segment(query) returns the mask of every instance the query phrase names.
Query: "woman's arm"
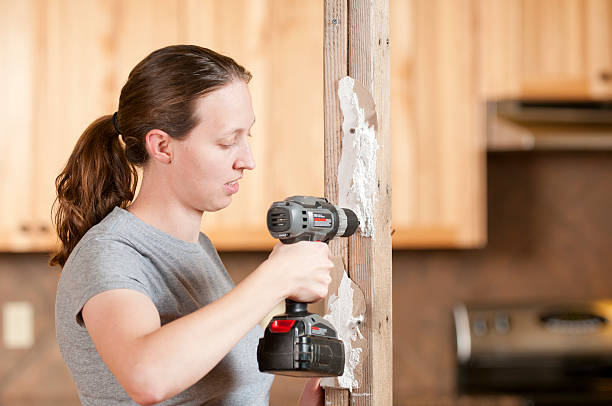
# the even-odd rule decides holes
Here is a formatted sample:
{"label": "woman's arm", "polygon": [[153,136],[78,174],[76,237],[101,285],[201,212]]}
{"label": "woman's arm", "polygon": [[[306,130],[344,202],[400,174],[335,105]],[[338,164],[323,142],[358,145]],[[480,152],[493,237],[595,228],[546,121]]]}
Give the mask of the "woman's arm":
{"label": "woman's arm", "polygon": [[191,386],[209,372],[254,325],[261,319],[280,301],[287,297],[306,302],[319,300],[326,295],[333,265],[329,257],[329,249],[325,243],[301,243],[287,245],[278,244],[265,262],[227,294],[218,300],[188,315],[160,327],[159,315],[154,305],[147,296],[137,291],[122,289],[106,291],[91,298],[83,307],[83,318],[93,342],[101,357],[131,398],[138,403],[145,405],[157,403],[173,396]]}
{"label": "woman's arm", "polygon": [[324,404],[325,398],[323,390],[320,385],[321,378],[309,378],[306,382],[302,393],[299,400],[299,406],[323,406]]}

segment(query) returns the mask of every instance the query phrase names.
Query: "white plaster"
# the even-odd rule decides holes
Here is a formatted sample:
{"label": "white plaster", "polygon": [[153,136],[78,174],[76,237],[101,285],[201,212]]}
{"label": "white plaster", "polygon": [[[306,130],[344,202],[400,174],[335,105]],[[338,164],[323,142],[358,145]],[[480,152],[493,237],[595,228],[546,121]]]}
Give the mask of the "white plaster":
{"label": "white plaster", "polygon": [[[338,295],[331,295],[328,302],[328,313],[323,317],[330,322],[337,330],[339,339],[343,341],[345,352],[345,365],[343,375],[337,378],[339,386],[351,390],[358,387],[358,383],[354,373],[356,367],[359,363],[362,350],[361,348],[353,348],[353,343],[358,337],[363,338],[358,326],[363,320],[363,315],[353,316],[353,290],[351,282],[345,270],[338,290]],[[334,378],[323,378],[321,386],[334,386]]]}
{"label": "white plaster", "polygon": [[374,126],[366,122],[364,109],[360,107],[357,95],[354,91],[354,79],[347,76],[339,80],[338,89],[338,95],[343,116],[343,131],[342,152],[338,170],[339,206],[349,208],[355,212],[360,221],[360,228],[362,236],[374,238],[375,228],[375,215],[374,211],[377,198],[376,162],[378,146]]}

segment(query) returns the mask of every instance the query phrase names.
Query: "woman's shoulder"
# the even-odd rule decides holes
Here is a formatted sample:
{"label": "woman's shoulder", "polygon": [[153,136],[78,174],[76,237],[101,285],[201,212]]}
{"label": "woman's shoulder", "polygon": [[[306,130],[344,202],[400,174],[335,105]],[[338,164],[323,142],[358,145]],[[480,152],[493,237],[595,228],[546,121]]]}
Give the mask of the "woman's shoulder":
{"label": "woman's shoulder", "polygon": [[151,267],[146,257],[140,253],[121,229],[119,222],[110,215],[89,230],[81,239],[69,256],[62,270],[57,290],[56,311],[62,314],[66,314],[71,323],[74,319],[82,325],[79,313],[87,300],[101,292],[114,289],[129,289],[138,291],[151,296],[151,291],[147,273]]}
{"label": "woman's shoulder", "polygon": [[116,288],[129,288],[148,293],[146,285],[148,279],[147,274],[151,268],[150,261],[124,233],[105,218],[102,222],[90,229],[81,239],[69,256],[62,270],[58,290],[63,291],[85,292],[89,296],[96,292]]}
{"label": "woman's shoulder", "polygon": [[66,262],[66,267],[78,259],[80,263],[85,259],[88,261],[110,260],[118,258],[136,258],[141,257],[131,238],[129,231],[129,216],[125,216],[125,210],[116,207],[100,222],[87,231],[76,246]]}

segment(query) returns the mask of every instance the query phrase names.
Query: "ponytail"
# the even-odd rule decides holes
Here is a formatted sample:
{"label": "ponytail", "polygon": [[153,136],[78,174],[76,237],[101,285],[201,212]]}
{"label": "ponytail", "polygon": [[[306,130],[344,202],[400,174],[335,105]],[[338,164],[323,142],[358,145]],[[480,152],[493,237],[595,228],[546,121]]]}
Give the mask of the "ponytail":
{"label": "ponytail", "polygon": [[88,230],[103,219],[116,205],[125,208],[133,200],[138,179],[136,168],[127,158],[113,124],[113,116],[107,115],[96,120],[86,129],[79,139],[64,169],[56,179],[57,196],[53,206],[54,224],[61,244],[50,260],[50,265],[59,265],[63,267],[68,257],[76,245]]}

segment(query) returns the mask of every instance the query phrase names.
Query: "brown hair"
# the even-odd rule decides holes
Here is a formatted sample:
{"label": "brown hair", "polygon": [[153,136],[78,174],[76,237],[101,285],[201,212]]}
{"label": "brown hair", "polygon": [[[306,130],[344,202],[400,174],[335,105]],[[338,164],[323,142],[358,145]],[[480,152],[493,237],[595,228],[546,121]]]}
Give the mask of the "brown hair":
{"label": "brown hair", "polygon": [[205,48],[192,45],[175,45],[156,50],[134,67],[121,91],[115,126],[113,122],[113,115],[102,116],[91,124],[80,137],[65,167],[56,180],[57,196],[53,206],[54,222],[61,244],[50,260],[50,265],[58,264],[63,267],[68,257],[78,242],[89,229],[100,221],[116,206],[124,208],[133,200],[138,180],[136,167],[147,163],[148,156],[145,146],[145,136],[151,129],[161,129],[174,138],[183,138],[199,123],[195,112],[197,99],[237,78],[248,83],[252,75],[232,59]]}

